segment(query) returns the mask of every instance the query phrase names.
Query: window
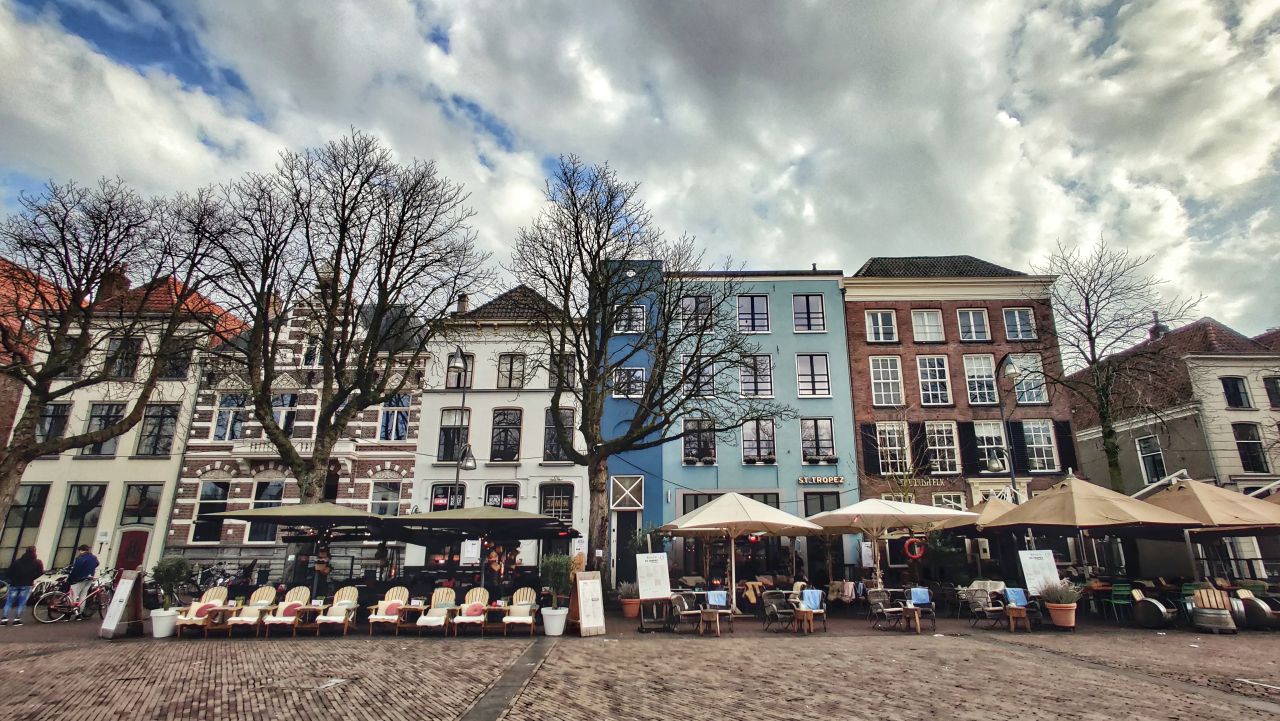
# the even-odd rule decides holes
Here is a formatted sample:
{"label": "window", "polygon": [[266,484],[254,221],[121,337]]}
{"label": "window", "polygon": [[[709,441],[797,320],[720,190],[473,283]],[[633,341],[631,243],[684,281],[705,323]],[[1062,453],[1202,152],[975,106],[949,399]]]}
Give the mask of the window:
{"label": "window", "polygon": [[804,514],[806,517],[814,515],[818,513],[833,510],[837,510],[840,506],[840,492],[806,492],[804,495]]}
{"label": "window", "polygon": [[684,355],[685,392],[694,397],[708,397],[714,395],[714,375],[712,362],[705,357],[693,355]]}
{"label": "window", "polygon": [[998,400],[994,355],[964,355],[963,359],[969,403],[974,405],[995,404]]}
{"label": "window", "polygon": [[539,490],[540,494],[540,513],[567,522],[572,522],[573,508],[573,485],[555,483],[542,485]]}
{"label": "window", "polygon": [[[257,481],[254,485],[253,509],[280,507],[283,497],[285,482],[281,479]],[[249,524],[247,540],[251,542],[275,542],[277,538],[277,524],[273,522],[254,521]]]}
{"label": "window", "polygon": [[1243,377],[1222,377],[1220,379],[1226,399],[1227,407],[1232,408],[1252,408],[1246,381]]}
{"label": "window", "polygon": [[903,393],[900,360],[897,356],[870,357],[870,366],[873,406],[899,406],[903,404]]}
{"label": "window", "polygon": [[36,439],[38,443],[61,439],[65,434],[70,416],[71,404],[67,403],[49,404],[43,408],[35,430]]}
{"label": "window", "polygon": [[465,499],[465,488],[463,484],[436,484],[432,486],[432,497],[430,509],[433,512],[463,508]]}
{"label": "window", "polygon": [[[91,405],[86,432],[93,432],[101,430],[118,422],[123,418],[125,405],[118,403],[95,403]],[[118,436],[86,446],[81,449],[81,455],[90,456],[112,456],[116,453],[119,437]]]}
{"label": "window", "polygon": [[294,393],[274,394],[271,399],[272,412],[273,420],[286,436],[293,437],[294,424],[296,419],[298,395]]}
{"label": "window", "polygon": [[879,311],[867,311],[865,315],[867,328],[867,342],[897,342],[895,311],[881,310]]}
{"label": "window", "polygon": [[946,405],[951,403],[951,398],[949,384],[949,376],[946,356],[917,356],[918,375],[920,384],[921,401],[923,405]]}
{"label": "window", "polygon": [[441,423],[437,456],[437,462],[456,462],[460,460],[463,448],[469,441],[469,421],[470,411],[466,409],[452,408],[454,409],[443,409],[441,413]]}
{"label": "window", "polygon": [[800,354],[796,355],[797,363],[798,396],[829,396],[831,393],[828,363],[828,358],[826,354]]}
{"label": "window", "polygon": [[1264,388],[1268,397],[1269,404],[1271,408],[1280,408],[1280,377],[1263,377]]}
{"label": "window", "polygon": [[138,456],[168,456],[171,452],[175,435],[179,408],[179,404],[148,404],[144,411],[137,450]]}
{"label": "window", "polygon": [[137,525],[154,525],[159,512],[160,502],[163,486],[159,484],[126,484],[125,489],[125,498],[120,520],[120,526]]}
{"label": "window", "polygon": [[217,542],[221,540],[221,532],[223,524],[223,518],[208,515],[225,511],[230,485],[229,481],[206,481],[201,484],[200,496],[197,503],[195,520],[192,527],[192,542]]}
{"label": "window", "polygon": [[184,345],[170,350],[163,356],[162,365],[159,378],[163,380],[186,380],[192,360],[192,349]]}
{"label": "window", "polygon": [[1269,473],[1269,468],[1261,437],[1259,425],[1251,423],[1232,423],[1232,429],[1244,472]]}
{"label": "window", "polygon": [[739,330],[746,332],[769,332],[770,328],[768,305],[768,295],[738,295],[737,300]]}
{"label": "window", "polygon": [[1058,466],[1054,433],[1052,421],[1048,420],[1029,420],[1023,422],[1023,426],[1029,471],[1052,471],[1057,470]]}
{"label": "window", "polygon": [[1021,372],[1019,378],[1014,387],[1017,404],[1042,404],[1048,402],[1045,378],[1042,364],[1041,355],[1034,354],[1018,354],[1011,356],[1009,362],[1014,363]]}
{"label": "window", "polygon": [[113,338],[108,340],[104,372],[106,377],[116,379],[134,379],[143,342],[140,338]]}
{"label": "window", "polygon": [[410,415],[410,407],[411,399],[409,394],[397,394],[387,399],[383,404],[380,414],[379,430],[378,439],[384,441],[402,441],[407,440]]}
{"label": "window", "polygon": [[[555,417],[556,409],[548,408],[545,415],[544,428],[543,460],[565,462],[570,460],[567,450],[560,442],[555,425]],[[575,413],[574,409],[558,408],[562,423],[569,437],[573,438]]]}
{"label": "window", "polygon": [[964,494],[959,492],[943,492],[932,494],[932,506],[940,508],[944,508],[961,511],[966,510]]}
{"label": "window", "polygon": [[568,354],[564,355],[554,353],[550,354],[549,376],[549,387],[553,389],[566,390],[571,390],[575,384],[576,357]]}
{"label": "window", "polygon": [[882,474],[888,475],[908,473],[910,464],[906,424],[899,422],[882,422],[876,424],[876,434],[879,463]]}
{"label": "window", "polygon": [[246,414],[244,409],[247,401],[247,396],[240,394],[221,394],[218,399],[218,408],[213,436],[214,440],[233,440],[243,438]]}
{"label": "window", "polygon": [[2,531],[0,531],[0,564],[7,568],[27,547],[35,544],[41,520],[47,500],[49,487],[45,485],[37,485],[21,484],[18,488],[13,501],[5,518]]}
{"label": "window", "polygon": [[711,297],[706,295],[683,296],[680,300],[680,320],[682,328],[702,332],[709,330],[711,323]]}
{"label": "window", "polygon": [[612,396],[616,398],[638,398],[644,395],[646,368],[621,368],[614,371]]}
{"label": "window", "polygon": [[823,294],[801,294],[793,296],[793,316],[794,330],[798,332],[826,332],[824,301]]}
{"label": "window", "polygon": [[327,355],[321,346],[319,337],[312,335],[307,338],[303,356],[302,366],[306,368],[317,368],[321,367],[327,363]]}
{"label": "window", "polygon": [[685,458],[708,459],[714,460],[716,456],[716,441],[713,422],[708,419],[686,419],[683,423],[685,435],[683,439],[683,454]]}
{"label": "window", "polygon": [[818,459],[835,455],[833,427],[833,421],[829,418],[801,418],[800,423],[802,447],[802,457],[805,462],[814,462]]}
{"label": "window", "polygon": [[382,516],[398,516],[400,508],[401,482],[392,480],[375,480],[372,485],[370,500],[370,512]]}
{"label": "window", "polygon": [[497,387],[501,389],[523,389],[525,381],[525,372],[526,356],[522,354],[501,354],[498,358],[498,370]]}
{"label": "window", "polygon": [[493,414],[490,460],[496,462],[511,462],[519,460],[522,419],[522,411],[518,409],[494,409]]}
{"label": "window", "polygon": [[1143,472],[1144,480],[1147,484],[1154,483],[1167,475],[1163,459],[1161,446],[1157,436],[1152,435],[1136,439],[1136,443],[1138,455]]}
{"label": "window", "polygon": [[935,310],[913,310],[912,314],[913,336],[915,342],[940,342],[945,339],[944,334],[941,311]]}
{"label": "window", "polygon": [[1003,464],[1009,461],[1002,455],[1005,450],[1005,443],[1002,425],[999,421],[974,421],[974,428],[980,466],[980,472],[989,472],[986,467],[986,460],[995,459]]}
{"label": "window", "polygon": [[882,500],[901,503],[914,503],[914,494],[910,493],[884,493],[880,495]]}
{"label": "window", "polygon": [[962,309],[957,311],[961,341],[991,341],[991,336],[988,323],[987,311],[983,309]]}
{"label": "window", "polygon": [[615,306],[615,314],[614,332],[619,334],[643,332],[646,326],[646,308],[642,305]]}
{"label": "window", "polygon": [[464,368],[461,370],[447,370],[446,375],[446,388],[456,389],[461,388],[471,388],[473,383],[474,363],[474,354],[463,354],[463,360]]}
{"label": "window", "polygon": [[925,422],[925,433],[928,458],[931,465],[931,473],[937,475],[956,474],[960,472],[959,451],[957,440],[956,424],[952,422],[932,422]]}
{"label": "window", "polygon": [[747,420],[742,426],[742,452],[744,458],[754,458],[775,457],[775,425],[772,419]]}
{"label": "window", "polygon": [[107,488],[106,484],[79,484],[69,486],[64,518],[58,537],[55,555],[52,563],[48,568],[59,568],[70,564],[79,545],[85,544],[95,547],[95,537],[101,514],[102,504]]}
{"label": "window", "polygon": [[1036,338],[1032,308],[1007,308],[1002,311],[1006,330],[1006,339],[1013,341],[1021,341],[1032,340]]}
{"label": "window", "polygon": [[490,484],[485,487],[485,506],[512,509],[516,509],[518,505],[519,493],[519,487],[515,484]]}
{"label": "window", "polygon": [[740,392],[743,397],[773,397],[772,372],[771,355],[752,355],[744,358],[746,364],[740,371]]}
{"label": "window", "polygon": [[83,358],[79,357],[78,340],[73,337],[67,337],[59,344],[62,350],[54,356],[65,366],[57,377],[62,378],[77,378],[81,376]]}

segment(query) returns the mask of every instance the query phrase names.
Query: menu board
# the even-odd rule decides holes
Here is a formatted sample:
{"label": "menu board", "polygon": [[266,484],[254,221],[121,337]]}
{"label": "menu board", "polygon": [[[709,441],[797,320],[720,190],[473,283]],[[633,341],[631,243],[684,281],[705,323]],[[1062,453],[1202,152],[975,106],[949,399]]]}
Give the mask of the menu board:
{"label": "menu board", "polygon": [[138,620],[133,618],[125,619],[125,613],[127,608],[134,599],[134,593],[138,571],[124,571],[121,575],[105,613],[99,633],[100,637],[109,639],[114,637],[120,633],[120,626],[122,621],[128,622]]}
{"label": "menu board", "polygon": [[861,542],[861,565],[865,568],[870,568],[874,567],[874,550],[872,542],[866,541]]}
{"label": "menu board", "polygon": [[636,554],[637,573],[637,582],[640,600],[668,599],[671,595],[670,580],[668,566],[667,554],[663,552],[657,553],[642,553]]}
{"label": "menu board", "polygon": [[603,588],[599,572],[580,572],[576,574],[576,589],[579,631],[581,636],[603,635],[605,631],[605,622],[603,600]]}
{"label": "menu board", "polygon": [[481,559],[481,541],[478,539],[470,539],[462,541],[459,561],[461,565],[470,565],[479,564]]}
{"label": "menu board", "polygon": [[1019,559],[1027,586],[1028,593],[1034,595],[1039,593],[1044,587],[1058,584],[1060,581],[1052,550],[1019,550]]}

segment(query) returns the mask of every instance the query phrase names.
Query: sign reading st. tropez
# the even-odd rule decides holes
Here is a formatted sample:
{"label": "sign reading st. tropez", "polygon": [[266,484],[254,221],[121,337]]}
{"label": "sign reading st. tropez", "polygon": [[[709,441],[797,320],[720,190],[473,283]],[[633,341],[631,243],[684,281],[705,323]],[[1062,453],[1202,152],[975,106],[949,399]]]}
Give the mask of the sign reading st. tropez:
{"label": "sign reading st. tropez", "polygon": [[843,485],[845,481],[845,476],[801,476],[797,478],[797,483],[801,485]]}

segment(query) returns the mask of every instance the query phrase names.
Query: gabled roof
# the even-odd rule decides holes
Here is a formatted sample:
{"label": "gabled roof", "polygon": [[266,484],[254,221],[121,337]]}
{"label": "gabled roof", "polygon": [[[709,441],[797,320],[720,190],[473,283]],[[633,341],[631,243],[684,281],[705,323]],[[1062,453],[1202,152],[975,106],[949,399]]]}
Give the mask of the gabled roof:
{"label": "gabled roof", "polygon": [[1206,316],[1170,331],[1157,340],[1147,340],[1137,344],[1119,355],[1130,354],[1157,349],[1164,350],[1178,356],[1193,354],[1220,354],[1224,355],[1245,354],[1264,354],[1269,352],[1268,348],[1211,317]]}
{"label": "gabled roof", "polygon": [[1280,327],[1269,329],[1269,330],[1252,338],[1254,342],[1272,351],[1280,352]]}
{"label": "gabled roof", "polygon": [[503,293],[489,301],[471,310],[453,315],[453,319],[474,320],[536,320],[545,317],[548,312],[555,312],[554,306],[542,295],[525,285],[521,284]]}
{"label": "gabled roof", "polygon": [[860,269],[854,273],[854,277],[883,278],[951,278],[974,277],[1014,277],[1025,276],[1025,273],[1002,267],[969,255],[945,256],[874,257],[866,261]]}

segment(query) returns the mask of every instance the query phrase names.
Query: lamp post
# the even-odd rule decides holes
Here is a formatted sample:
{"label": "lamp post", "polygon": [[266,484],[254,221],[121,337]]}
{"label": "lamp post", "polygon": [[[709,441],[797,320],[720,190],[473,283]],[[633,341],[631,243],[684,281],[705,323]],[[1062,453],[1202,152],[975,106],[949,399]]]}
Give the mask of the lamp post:
{"label": "lamp post", "polygon": [[[463,444],[457,455],[455,467],[455,480],[454,487],[450,493],[450,500],[460,484],[460,474],[463,469],[471,471],[476,469],[477,464],[469,442],[469,433],[470,421],[469,410],[466,405],[466,397],[468,385],[466,377],[467,366],[465,353],[459,344],[448,357],[447,372],[457,373],[458,385],[462,390],[461,403],[461,412],[466,415],[467,442]],[[480,562],[481,580],[481,586],[484,587],[485,562],[482,558]]]}
{"label": "lamp post", "polygon": [[[1002,399],[998,399],[997,405],[999,412],[1002,436],[1002,447],[988,450],[1003,457],[1003,467],[1009,471],[1011,503],[1018,504],[1018,493],[1015,468],[1013,463],[1011,442],[1008,431],[1004,409],[1004,403]],[[1011,390],[1016,400],[1016,385],[1024,373],[1013,360],[1011,353],[1006,353],[997,364],[995,371],[997,390],[999,394],[998,381],[1002,367],[1004,371],[1004,376],[1011,381]],[[989,456],[986,460],[988,470],[993,473],[1002,470],[1000,460]]]}

